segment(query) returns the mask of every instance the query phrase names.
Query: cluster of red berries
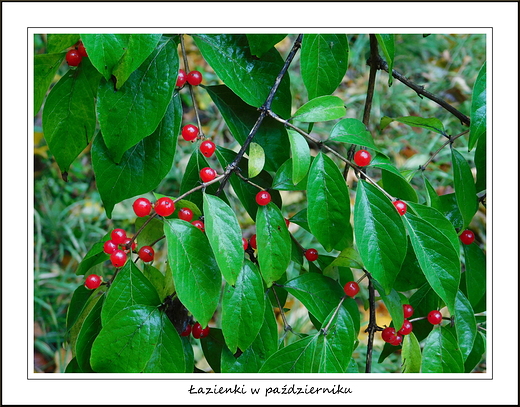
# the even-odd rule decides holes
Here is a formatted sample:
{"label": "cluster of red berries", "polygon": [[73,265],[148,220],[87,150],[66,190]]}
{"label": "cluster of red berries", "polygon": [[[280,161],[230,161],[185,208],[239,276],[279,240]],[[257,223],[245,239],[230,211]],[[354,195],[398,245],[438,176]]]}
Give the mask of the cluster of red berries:
{"label": "cluster of red berries", "polygon": [[[131,250],[135,250],[137,246],[136,242],[129,238],[123,229],[118,228],[111,231],[111,239],[106,241],[103,246],[103,250],[105,253],[110,255],[110,262],[116,267],[123,267],[127,260],[127,253]],[[138,254],[139,258],[145,262],[151,262],[154,258],[154,251],[152,247],[148,246],[144,246],[139,249]],[[131,247],[127,246],[132,242]]]}
{"label": "cluster of red berries", "polygon": [[403,309],[404,317],[405,319],[402,326],[398,331],[393,327],[388,327],[384,329],[381,334],[382,339],[386,342],[392,345],[397,346],[401,344],[404,336],[410,334],[413,329],[412,323],[407,319],[412,316],[414,311],[413,307],[409,304],[404,304]]}
{"label": "cluster of red berries", "polygon": [[180,336],[186,337],[190,335],[191,334],[194,338],[198,339],[206,337],[209,335],[210,328],[208,325],[206,328],[202,328],[201,324],[197,322],[193,325],[193,326],[189,324],[186,325],[186,327]]}
{"label": "cluster of red berries", "polygon": [[88,56],[85,48],[82,42],[80,41],[74,48],[69,50],[66,54],[66,60],[69,66],[78,66],[81,62],[83,57],[87,57]]}
{"label": "cluster of red berries", "polygon": [[[157,200],[154,205],[146,198],[142,197],[135,200],[133,204],[133,208],[136,215],[140,217],[148,216],[153,208],[158,215],[165,217],[172,215],[175,210],[175,205],[172,199],[168,197],[163,197]],[[199,220],[192,221],[194,215],[192,210],[188,208],[181,208],[178,213],[178,218],[185,221],[190,222],[195,226],[204,232],[204,225],[203,221]]]}

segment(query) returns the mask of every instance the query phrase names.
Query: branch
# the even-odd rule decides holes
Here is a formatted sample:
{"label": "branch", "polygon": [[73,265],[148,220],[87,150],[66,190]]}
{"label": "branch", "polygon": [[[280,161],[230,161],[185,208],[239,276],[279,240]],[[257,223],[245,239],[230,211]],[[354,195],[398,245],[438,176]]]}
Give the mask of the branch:
{"label": "branch", "polygon": [[381,330],[381,328],[377,326],[376,319],[375,291],[370,275],[368,280],[369,300],[370,311],[369,316],[369,323],[367,328],[364,332],[368,332],[366,363],[365,373],[371,373],[372,357],[373,345],[375,332]]}
{"label": "branch", "polygon": [[452,144],[455,140],[469,132],[469,130],[467,130],[453,137],[449,136],[447,141],[443,143],[443,145],[428,159],[426,163],[418,168],[422,171],[426,170],[426,168],[433,160],[448,144]]}

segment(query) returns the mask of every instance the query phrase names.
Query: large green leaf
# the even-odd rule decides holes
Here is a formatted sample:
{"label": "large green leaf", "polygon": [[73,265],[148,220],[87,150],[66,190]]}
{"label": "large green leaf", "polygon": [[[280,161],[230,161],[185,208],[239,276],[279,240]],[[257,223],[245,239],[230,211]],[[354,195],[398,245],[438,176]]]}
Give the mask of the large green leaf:
{"label": "large green leaf", "polygon": [[196,320],[204,327],[208,324],[219,302],[221,285],[221,275],[206,235],[199,229],[185,221],[177,219],[165,220],[164,229],[168,246],[168,262],[172,272],[178,297],[183,304],[193,315]]}
{"label": "large green leaf", "polygon": [[340,84],[347,70],[349,55],[349,47],[347,38],[345,34],[306,34],[303,36],[301,53],[301,73],[303,81],[308,92],[309,99],[324,95],[330,95]]}
{"label": "large green leaf", "polygon": [[93,372],[92,368],[90,364],[90,360],[92,345],[95,339],[101,330],[102,326],[101,319],[101,314],[105,296],[98,296],[94,306],[93,307],[86,317],[82,325],[75,344],[75,352],[76,358],[79,368],[82,372]]}
{"label": "large green leaf", "polygon": [[224,278],[228,284],[234,285],[242,268],[244,256],[244,251],[242,243],[242,232],[234,211],[223,201],[219,198],[205,193],[203,197],[204,219],[205,229],[217,263]]}
{"label": "large green leaf", "polygon": [[256,219],[258,254],[258,259],[260,270],[268,288],[277,280],[281,277],[286,270],[291,260],[291,242],[285,219],[278,207],[271,202],[268,205],[259,207]]}
{"label": "large green leaf", "polygon": [[392,71],[394,62],[395,52],[395,34],[375,34],[378,43],[387,61],[389,74],[388,85],[391,86],[393,81]]}
{"label": "large green leaf", "polygon": [[293,130],[288,130],[288,134],[290,142],[292,159],[291,158],[292,168],[292,180],[294,185],[296,185],[306,177],[311,163],[310,148],[305,138],[297,132]]}
{"label": "large green leaf", "polygon": [[461,276],[459,254],[454,248],[452,243],[442,232],[427,221],[412,214],[408,211],[404,217],[406,227],[419,263],[423,272],[432,288],[446,304],[451,314],[454,314],[455,308],[455,299],[458,291]]}
{"label": "large green leaf", "polygon": [[274,46],[285,38],[288,34],[246,34],[250,49],[252,54],[260,57]]}
{"label": "large green leaf", "polygon": [[163,118],[154,132],[140,141],[124,153],[119,163],[114,162],[101,134],[97,135],[94,141],[92,151],[92,163],[96,178],[97,187],[104,204],[107,215],[110,219],[115,204],[129,198],[146,193],[157,187],[170,170],[173,163],[177,140],[182,118],[182,109],[180,99],[177,93],[170,103]]}
{"label": "large green leaf", "polygon": [[80,38],[80,34],[47,34],[47,53],[53,53],[65,51],[76,44]]}
{"label": "large green leaf", "polygon": [[395,196],[402,200],[409,202],[418,202],[418,198],[417,193],[410,183],[405,178],[401,173],[397,173],[383,169],[382,172],[382,186],[390,195]]}
{"label": "large green leaf", "polygon": [[417,116],[408,116],[404,117],[392,118],[385,116],[381,120],[381,130],[393,121],[396,121],[408,125],[412,127],[416,127],[423,128],[436,133],[447,136],[443,123],[439,119],[433,118],[425,118]]}
{"label": "large green leaf", "polygon": [[95,95],[96,83],[100,80],[100,76],[87,59],[74,70],[69,70],[52,89],[47,98],[42,115],[42,124],[44,136],[51,152],[54,156],[62,172],[66,172],[73,161],[89,144],[94,134],[96,126]]}
{"label": "large green leaf", "polygon": [[478,208],[478,203],[475,184],[471,169],[469,165],[462,155],[456,149],[452,149],[452,161],[454,177],[455,196],[463,219],[463,227],[466,228],[470,223]]}
{"label": "large green leaf", "polygon": [[262,326],[265,306],[265,299],[262,278],[256,266],[249,261],[245,261],[235,285],[226,284],[223,295],[222,306],[222,320],[221,318],[222,331],[228,348],[235,354],[237,348],[245,350],[253,343]]}
{"label": "large green leaf", "polygon": [[433,331],[427,337],[424,345],[421,369],[422,373],[464,373],[464,368],[462,355],[456,338],[449,329],[440,326],[432,330]]}
{"label": "large green leaf", "polygon": [[307,197],[308,201],[308,221],[311,232],[329,253],[335,248],[341,250],[345,248],[348,244],[343,247],[338,247],[338,242],[342,242],[345,236],[351,236],[352,232],[352,228],[350,224],[350,199],[347,185],[338,167],[328,156],[320,152],[317,157],[313,160],[309,171]]}
{"label": "large green leaf", "polygon": [[65,56],[65,53],[59,52],[61,53],[42,54],[34,55],[34,116],[38,113],[51,83],[55,75]]}
{"label": "large green leaf", "polygon": [[[247,136],[259,117],[259,113],[257,109],[247,104],[242,100],[227,87],[223,85],[209,86],[205,88],[222,115],[230,131],[235,139],[243,146]],[[262,122],[255,135],[254,142],[260,145],[263,149],[265,153],[265,169],[269,171],[276,171],[289,157],[290,147],[286,129],[283,124],[267,116]]]}
{"label": "large green leaf", "polygon": [[112,82],[107,80],[101,82],[98,93],[97,113],[102,134],[109,152],[115,162],[120,163],[124,152],[155,131],[164,116],[173,96],[179,65],[177,50],[177,40],[173,37],[163,37],[152,53],[130,76],[120,89],[115,90]]}
{"label": "large green leaf", "polygon": [[421,365],[421,349],[418,341],[413,332],[408,335],[405,335],[403,339],[402,352],[403,368],[402,373],[420,373]]}
{"label": "large green leaf", "polygon": [[465,261],[465,269],[464,276],[466,284],[467,296],[472,306],[473,307],[477,307],[481,300],[486,294],[486,255],[475,242],[470,245],[461,245],[463,246]]}
{"label": "large green leaf", "polygon": [[485,61],[480,70],[474,85],[472,95],[471,112],[470,116],[471,120],[470,125],[470,133],[468,145],[470,151],[483,134],[485,136],[487,126],[486,121],[487,106],[486,97],[486,86],[487,70],[486,63]]}
{"label": "large green leaf", "polygon": [[401,268],[402,263],[406,255],[407,242],[405,230],[400,216],[391,202],[380,190],[362,180],[358,185],[354,213],[354,229],[358,251],[366,268],[381,285],[385,291],[389,292],[392,287],[393,283]]}
{"label": "large green leaf", "polygon": [[318,122],[338,119],[346,114],[344,103],[339,97],[330,95],[319,96],[306,103],[302,106],[293,114],[291,119],[302,122]]}
{"label": "large green leaf", "polygon": [[363,146],[379,151],[382,150],[376,146],[370,133],[362,122],[353,118],[345,118],[336,123],[331,131],[329,140],[339,142],[341,142]]}
{"label": "large green leaf", "polygon": [[473,309],[470,303],[463,293],[459,290],[457,294],[455,305],[455,328],[459,345],[464,361],[466,360],[471,352],[477,333],[477,327]]}
{"label": "large green leaf", "polygon": [[[284,64],[283,60],[275,48],[271,48],[259,58],[251,54],[246,34],[197,34],[192,36],[204,58],[223,82],[227,86],[246,103],[257,108],[263,105],[267,98],[276,79]],[[289,75],[284,75],[273,101],[272,110],[286,119],[290,116],[291,100]]]}

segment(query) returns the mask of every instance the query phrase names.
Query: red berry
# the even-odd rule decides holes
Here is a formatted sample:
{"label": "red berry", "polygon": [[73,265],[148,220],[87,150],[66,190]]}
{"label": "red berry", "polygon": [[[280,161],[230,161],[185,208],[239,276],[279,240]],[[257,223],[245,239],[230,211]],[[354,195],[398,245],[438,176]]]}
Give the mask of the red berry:
{"label": "red berry", "polygon": [[313,261],[317,260],[319,256],[317,250],[312,248],[308,249],[307,249],[304,254],[305,256],[308,261]]}
{"label": "red berry", "polygon": [[404,304],[403,307],[404,318],[409,318],[413,315],[414,311],[413,307],[409,304]]}
{"label": "red berry", "polygon": [[168,197],[163,197],[159,199],[158,199],[154,207],[156,213],[161,216],[166,217],[171,215],[175,211],[175,207],[174,203],[172,199]]}
{"label": "red berry", "polygon": [[127,256],[125,252],[121,250],[116,250],[115,252],[110,255],[110,260],[113,265],[118,268],[124,266],[126,262],[127,258]]}
{"label": "red berry", "polygon": [[113,242],[112,240],[109,240],[105,242],[103,246],[103,251],[107,254],[111,254],[116,250],[118,249],[118,245]]}
{"label": "red berry", "polygon": [[397,333],[396,335],[396,339],[393,341],[389,343],[394,346],[398,346],[402,343],[403,337],[401,334]]}
{"label": "red berry", "polygon": [[472,244],[475,238],[475,236],[473,232],[471,230],[467,229],[462,232],[460,236],[460,239],[463,244],[468,245]]}
{"label": "red berry", "polygon": [[193,212],[188,208],[181,208],[179,211],[178,215],[179,219],[189,222],[192,220],[193,216]]}
{"label": "red berry", "polygon": [[181,336],[185,337],[189,336],[192,330],[192,326],[189,324],[187,324],[184,330],[180,335]]}
{"label": "red berry", "polygon": [[183,126],[181,133],[182,137],[187,141],[193,141],[198,136],[199,132],[199,130],[197,126],[190,124]]}
{"label": "red berry", "polygon": [[151,211],[152,207],[152,206],[151,202],[146,198],[143,197],[136,199],[133,204],[133,209],[135,213],[138,217],[144,217],[149,215]]}
{"label": "red berry", "polygon": [[84,284],[87,289],[94,289],[98,288],[101,284],[102,278],[98,275],[94,274],[90,274],[86,279]]}
{"label": "red berry", "polygon": [[[130,243],[132,239],[131,238],[127,238],[122,246],[124,246],[125,250],[127,248],[126,246]],[[131,245],[131,250],[135,250],[137,246],[137,244],[135,240],[134,240]]]}
{"label": "red berry", "polygon": [[86,57],[88,56],[85,48],[83,43],[80,41],[77,48],[78,52],[81,57]]}
{"label": "red berry", "polygon": [[264,206],[268,204],[271,200],[271,196],[269,192],[267,191],[261,191],[257,193],[256,197],[256,201],[258,205]]}
{"label": "red berry", "polygon": [[196,220],[192,222],[191,223],[191,224],[198,228],[203,232],[205,231],[204,224],[201,220]]}
{"label": "red berry", "polygon": [[386,327],[382,332],[381,336],[384,341],[388,343],[390,343],[394,342],[397,338],[397,334],[394,328],[392,327]]}
{"label": "red berry", "polygon": [[145,262],[149,262],[153,261],[154,257],[154,251],[152,247],[148,246],[144,246],[139,249],[138,254],[139,258]]}
{"label": "red berry", "polygon": [[243,237],[242,239],[242,243],[243,245],[244,251],[248,249],[249,245],[248,241],[247,239]]}
{"label": "red berry", "polygon": [[393,203],[398,212],[401,216],[405,214],[407,211],[407,207],[406,203],[400,200],[397,200],[393,202]]}
{"label": "red berry", "polygon": [[195,70],[188,73],[187,77],[187,81],[190,85],[195,86],[199,86],[202,81],[202,74],[198,71]]}
{"label": "red berry", "polygon": [[398,334],[405,335],[411,334],[413,327],[411,322],[405,319],[401,328],[398,332]]}
{"label": "red berry", "polygon": [[115,229],[111,232],[111,239],[113,243],[117,245],[124,244],[127,238],[126,232],[122,229],[119,228]]}
{"label": "red berry", "polygon": [[437,310],[434,310],[430,311],[427,317],[428,320],[431,324],[436,325],[441,323],[442,319],[442,314]]}
{"label": "red berry", "polygon": [[254,236],[253,234],[249,240],[249,244],[252,248],[256,250],[257,248],[257,237],[255,233]]}
{"label": "red berry", "polygon": [[187,80],[187,76],[186,72],[182,69],[179,69],[178,75],[177,79],[176,84],[177,87],[181,87],[185,84]]}
{"label": "red berry", "polygon": [[348,282],[344,285],[344,291],[347,296],[352,297],[353,297],[358,294],[359,290],[360,290],[359,286],[356,282],[352,281]]}
{"label": "red berry", "polygon": [[369,165],[371,160],[371,154],[366,150],[360,150],[355,153],[354,158],[355,163],[359,166],[362,167]]}
{"label": "red berry", "polygon": [[75,49],[70,49],[66,54],[66,60],[69,66],[77,66],[81,63],[82,57],[79,52]]}
{"label": "red berry", "polygon": [[209,167],[205,167],[200,170],[200,177],[203,182],[209,182],[215,179],[216,175],[217,175],[215,170]]}
{"label": "red berry", "polygon": [[209,140],[206,140],[202,142],[199,148],[202,154],[206,157],[211,157],[215,151],[216,147],[216,146],[213,142]]}
{"label": "red berry", "polygon": [[192,328],[192,334],[194,338],[203,338],[208,336],[209,334],[210,329],[208,325],[204,330],[201,325],[198,322],[194,324]]}

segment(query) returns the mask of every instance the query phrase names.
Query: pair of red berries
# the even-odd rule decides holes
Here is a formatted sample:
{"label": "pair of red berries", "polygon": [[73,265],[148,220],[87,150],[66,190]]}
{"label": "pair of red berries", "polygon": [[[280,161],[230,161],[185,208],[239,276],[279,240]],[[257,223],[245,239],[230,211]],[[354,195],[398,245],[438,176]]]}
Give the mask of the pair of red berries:
{"label": "pair of red berries", "polygon": [[66,60],[69,66],[78,66],[81,62],[83,57],[87,57],[88,56],[85,48],[82,42],[78,42],[80,43],[74,48],[70,50],[66,53]]}
{"label": "pair of red berries", "polygon": [[191,71],[187,74],[186,73],[183,69],[179,69],[176,85],[178,87],[182,87],[187,81],[189,85],[196,86],[197,86],[201,84],[203,78],[201,72],[195,70]]}
{"label": "pair of red berries", "polygon": [[190,335],[190,332],[194,338],[198,339],[206,337],[209,335],[210,328],[208,325],[206,328],[202,328],[201,324],[197,322],[193,326],[189,324],[187,324],[185,329],[184,330],[181,334],[181,336],[186,337]]}
{"label": "pair of red berries", "polygon": [[[199,133],[199,128],[192,124],[188,124],[183,127],[181,131],[181,135],[185,141],[194,141],[198,137]],[[204,140],[199,147],[200,152],[207,158],[211,157],[214,153],[216,149],[216,145],[212,141],[208,140]]]}
{"label": "pair of red berries", "polygon": [[[175,211],[175,207],[174,203],[172,199],[168,197],[163,197],[158,199],[153,207],[155,211],[158,215],[166,217],[171,215]],[[151,213],[152,207],[152,203],[146,198],[142,197],[135,200],[133,204],[133,208],[135,213],[138,217],[142,217],[147,216]]]}

